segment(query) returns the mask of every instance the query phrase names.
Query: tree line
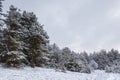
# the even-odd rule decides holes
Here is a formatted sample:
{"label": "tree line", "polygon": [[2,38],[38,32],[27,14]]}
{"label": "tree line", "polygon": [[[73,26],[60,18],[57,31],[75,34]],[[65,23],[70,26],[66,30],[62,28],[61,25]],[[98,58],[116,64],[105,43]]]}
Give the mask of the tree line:
{"label": "tree line", "polygon": [[118,50],[111,49],[110,51],[102,50],[98,52],[94,52],[90,54],[84,51],[85,52],[77,53],[75,52],[70,50],[68,47],[61,49],[56,45],[58,44],[50,44],[49,36],[48,36],[47,32],[43,29],[43,25],[39,23],[36,16],[33,12],[21,11],[12,5],[9,7],[9,11],[5,13],[2,12],[2,1],[4,1],[5,0],[0,0],[0,63],[5,67],[17,67],[17,68],[26,66],[37,67],[35,66],[41,67],[52,68],[56,70],[65,72],[67,70],[76,72],[87,73],[91,73],[91,71],[93,71],[97,69],[104,70],[106,70],[106,72],[115,72],[120,73],[120,54],[118,51]]}

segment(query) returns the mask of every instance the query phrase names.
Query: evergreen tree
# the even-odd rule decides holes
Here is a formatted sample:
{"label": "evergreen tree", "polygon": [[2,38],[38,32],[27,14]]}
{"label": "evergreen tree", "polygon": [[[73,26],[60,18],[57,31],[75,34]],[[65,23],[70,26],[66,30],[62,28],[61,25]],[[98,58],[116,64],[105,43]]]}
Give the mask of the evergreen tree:
{"label": "evergreen tree", "polygon": [[[48,51],[48,46],[49,42],[48,38],[49,38],[47,34],[43,29],[43,27],[37,20],[37,19],[36,15],[32,12],[28,12],[24,11],[23,13],[19,12],[17,8],[16,8],[12,5],[11,7],[10,5],[10,10],[9,10],[5,21],[7,28],[3,30],[4,34],[3,32],[4,39],[0,42],[4,44],[1,46],[5,45],[5,50],[3,50],[1,55],[5,59],[7,60],[3,60],[8,62],[9,59],[5,58],[8,55],[6,54],[12,52],[17,52],[16,55],[17,57],[17,53],[18,55],[20,51],[22,53],[27,56],[24,57],[29,61],[26,62],[30,62],[26,64],[30,64],[32,67],[37,66],[41,66],[45,65],[48,59],[48,53],[47,55]],[[14,59],[13,57],[12,59]]]}
{"label": "evergreen tree", "polygon": [[38,66],[42,66],[43,63],[44,65],[47,59],[46,55],[47,56],[46,52],[47,54],[48,52],[47,53],[48,49],[48,45],[49,41],[48,38],[49,38],[47,34],[43,29],[43,26],[42,25],[38,23],[36,15],[32,12],[31,13],[24,11],[22,15],[21,21],[20,24],[25,28],[22,28],[22,30],[24,34],[22,37],[23,42],[22,47],[23,45],[23,52],[27,55],[29,56],[27,57],[33,67],[34,65]]}
{"label": "evergreen tree", "polygon": [[53,45],[49,45],[49,49],[50,57],[50,62],[49,66],[57,69],[61,59],[60,60],[62,53],[62,52],[58,46],[56,46],[58,45],[54,43]]}
{"label": "evergreen tree", "polygon": [[98,68],[98,64],[93,60],[91,60],[89,64],[90,68],[90,69],[94,70]]}
{"label": "evergreen tree", "polygon": [[100,69],[104,70],[107,65],[109,64],[109,58],[108,58],[106,50],[102,50],[99,52],[95,52],[92,57],[93,57],[93,59],[98,65],[98,69]]}

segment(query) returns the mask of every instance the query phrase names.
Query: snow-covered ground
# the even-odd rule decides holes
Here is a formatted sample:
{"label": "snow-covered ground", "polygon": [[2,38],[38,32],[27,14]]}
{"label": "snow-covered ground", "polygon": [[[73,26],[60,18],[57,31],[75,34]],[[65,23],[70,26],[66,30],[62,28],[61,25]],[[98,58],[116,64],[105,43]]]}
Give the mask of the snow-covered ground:
{"label": "snow-covered ground", "polygon": [[120,74],[106,73],[104,71],[100,71],[98,70],[90,74],[81,73],[73,72],[69,72],[65,73],[61,72],[56,72],[56,71],[52,69],[38,68],[33,68],[27,67],[20,69],[15,69],[11,68],[13,69],[4,68],[0,67],[0,80],[120,80]]}

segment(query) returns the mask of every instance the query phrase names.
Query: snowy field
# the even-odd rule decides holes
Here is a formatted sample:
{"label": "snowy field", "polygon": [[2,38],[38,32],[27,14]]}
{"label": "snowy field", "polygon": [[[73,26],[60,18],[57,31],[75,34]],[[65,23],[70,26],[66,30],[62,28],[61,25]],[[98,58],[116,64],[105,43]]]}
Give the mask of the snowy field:
{"label": "snowy field", "polygon": [[56,72],[56,71],[52,69],[39,68],[35,68],[25,67],[27,68],[19,69],[14,69],[0,68],[0,80],[120,80],[120,74],[106,73],[103,71],[96,71],[90,74],[81,73],[73,72],[69,72],[65,73],[61,72]]}

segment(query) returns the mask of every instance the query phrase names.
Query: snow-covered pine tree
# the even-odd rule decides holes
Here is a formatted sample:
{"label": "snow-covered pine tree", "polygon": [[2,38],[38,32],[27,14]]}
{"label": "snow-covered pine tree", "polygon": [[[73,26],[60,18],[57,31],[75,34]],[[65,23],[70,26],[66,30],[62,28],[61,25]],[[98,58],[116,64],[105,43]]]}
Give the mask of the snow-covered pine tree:
{"label": "snow-covered pine tree", "polygon": [[67,61],[68,63],[71,57],[71,50],[67,47],[66,47],[62,49],[62,57],[61,55],[62,59],[61,63],[62,61],[62,65],[63,64],[67,63]]}
{"label": "snow-covered pine tree", "polygon": [[98,52],[95,52],[92,56],[93,60],[98,64],[98,69],[104,70],[106,65],[110,64],[109,63],[109,57],[106,55],[108,55],[106,51],[107,50],[102,50]]}
{"label": "snow-covered pine tree", "polygon": [[78,54],[73,51],[72,51],[67,47],[66,47],[62,49],[62,53],[61,60],[62,64],[64,64],[65,68],[70,71],[79,72],[81,71],[82,67],[81,62],[79,65],[79,61],[78,58],[77,58],[79,54]]}
{"label": "snow-covered pine tree", "polygon": [[93,60],[91,60],[89,64],[90,69],[92,70],[96,70],[98,68],[98,64]]}
{"label": "snow-covered pine tree", "polygon": [[114,73],[120,73],[120,61],[116,60],[115,61],[114,60],[112,64],[108,66],[108,64],[105,68],[105,71],[109,73],[111,72]]}
{"label": "snow-covered pine tree", "polygon": [[11,7],[10,5],[10,10],[9,10],[5,21],[6,25],[6,29],[3,30],[4,34],[4,40],[2,41],[5,46],[5,50],[1,52],[3,53],[2,54],[3,62],[4,60],[7,66],[12,66],[16,67],[21,65],[23,62],[23,61],[27,61],[25,57],[23,51],[22,53],[21,41],[20,39],[22,38],[20,36],[22,32],[18,29],[22,26],[19,24],[19,22],[21,18],[21,12],[20,14],[17,10],[17,8],[16,8],[12,5]]}
{"label": "snow-covered pine tree", "polygon": [[50,67],[58,69],[59,65],[58,67],[59,64],[61,59],[60,60],[62,53],[62,51],[60,49],[57,45],[57,44],[54,43],[53,45],[49,45],[49,49],[50,57],[50,64],[49,65]]}
{"label": "snow-covered pine tree", "polygon": [[118,50],[111,49],[108,53],[109,54],[107,54],[109,59],[108,64],[105,68],[106,73],[107,72],[120,73],[120,52],[119,54]]}
{"label": "snow-covered pine tree", "polygon": [[37,66],[43,66],[48,60],[47,55],[48,57],[48,46],[49,40],[48,40],[49,38],[46,32],[46,31],[43,30],[43,26],[40,24],[39,23],[37,20],[37,19],[36,15],[32,12],[28,12],[24,11],[22,15],[20,24],[21,24],[23,28],[22,29],[22,30],[24,34],[23,36],[22,34],[23,39],[22,37],[22,43],[23,51],[27,56],[27,58],[31,64],[32,67]]}
{"label": "snow-covered pine tree", "polygon": [[[4,40],[0,42],[4,42],[4,45],[5,45],[5,50],[2,51],[1,53],[3,53],[1,54],[3,56],[3,59],[6,59],[4,60],[5,62],[9,63],[9,60],[11,60],[10,62],[11,62],[11,64],[16,64],[16,62],[13,63],[13,62],[11,62],[11,61],[16,60],[17,61],[18,57],[20,58],[22,58],[17,55],[21,54],[21,53],[25,55],[23,55],[25,58],[24,59],[26,58],[26,62],[22,62],[22,63],[27,63],[27,64],[30,64],[33,68],[34,66],[42,66],[48,63],[46,63],[47,62],[48,58],[47,58],[48,54],[47,54],[48,52],[47,52],[48,51],[48,47],[47,47],[49,43],[48,37],[49,38],[46,32],[43,30],[43,26],[41,24],[39,24],[39,22],[37,21],[37,18],[36,15],[33,12],[27,12],[25,11],[22,13],[20,11],[18,11],[18,9],[14,7],[13,5],[12,6],[10,6],[10,10],[8,11],[8,14],[7,13],[6,20],[5,20],[6,26],[7,28],[3,30],[4,34],[3,36],[4,36]],[[8,58],[8,55],[7,55],[8,53],[13,53],[11,55],[15,55],[16,57],[13,57],[10,59]],[[21,59],[19,59],[21,63]],[[13,60],[11,60],[12,58]],[[16,52],[14,53],[14,52]],[[16,55],[15,55],[16,54]]]}
{"label": "snow-covered pine tree", "polygon": [[109,59],[109,63],[108,61],[109,65],[113,64],[114,60],[118,60],[119,62],[120,58],[120,55],[118,51],[119,50],[111,49],[108,53],[107,55]]}
{"label": "snow-covered pine tree", "polygon": [[82,62],[83,62],[85,66],[87,66],[89,62],[89,57],[87,53],[88,52],[83,51],[85,52],[81,52],[79,57]]}

